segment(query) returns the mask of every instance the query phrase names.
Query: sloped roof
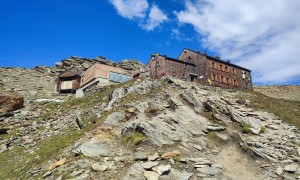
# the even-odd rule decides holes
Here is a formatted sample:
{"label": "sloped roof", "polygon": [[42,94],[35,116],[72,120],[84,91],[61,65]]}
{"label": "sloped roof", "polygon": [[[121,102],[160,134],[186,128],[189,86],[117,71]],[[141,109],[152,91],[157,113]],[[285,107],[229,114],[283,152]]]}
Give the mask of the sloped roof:
{"label": "sloped roof", "polygon": [[59,77],[67,77],[80,76],[84,73],[83,72],[81,69],[74,67],[60,74]]}
{"label": "sloped roof", "polygon": [[190,51],[194,53],[199,54],[206,57],[207,58],[211,60],[213,60],[217,62],[225,64],[231,66],[247,71],[251,72],[252,71],[248,69],[237,65],[235,64],[233,64],[224,60],[219,59],[215,57],[210,56],[206,54],[203,54],[197,51],[196,51],[186,48],[185,47],[181,54],[186,50]]}
{"label": "sloped roof", "polygon": [[195,66],[195,64],[188,62],[179,60],[174,58],[168,57],[164,55],[162,56],[166,58],[164,59],[170,60],[176,62],[187,64],[193,66]]}

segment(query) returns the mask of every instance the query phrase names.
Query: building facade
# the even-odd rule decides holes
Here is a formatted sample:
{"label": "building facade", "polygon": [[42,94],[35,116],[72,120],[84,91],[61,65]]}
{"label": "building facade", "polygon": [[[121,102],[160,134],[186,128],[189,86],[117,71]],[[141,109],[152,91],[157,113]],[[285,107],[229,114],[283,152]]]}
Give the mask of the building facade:
{"label": "building facade", "polygon": [[147,65],[146,64],[146,68],[150,73],[150,77],[154,79],[158,79],[165,76],[172,76],[176,77],[190,81],[195,81],[207,85],[211,85],[226,88],[231,88],[249,90],[253,90],[251,75],[251,71],[243,67],[238,66],[227,61],[223,61],[218,57],[212,57],[202,53],[188,49],[184,49],[180,55],[177,59],[170,58],[166,56],[152,56]]}
{"label": "building facade", "polygon": [[82,76],[80,85],[81,87],[94,80],[99,78],[108,81],[119,82],[123,82],[128,79],[125,78],[131,79],[131,75],[128,75],[127,71],[121,68],[116,67],[98,63],[96,63],[84,72]]}

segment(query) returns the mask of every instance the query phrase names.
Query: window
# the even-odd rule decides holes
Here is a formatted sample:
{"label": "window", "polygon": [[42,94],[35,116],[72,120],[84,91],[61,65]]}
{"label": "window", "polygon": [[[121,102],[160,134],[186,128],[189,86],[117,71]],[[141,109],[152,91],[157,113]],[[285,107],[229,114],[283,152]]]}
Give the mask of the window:
{"label": "window", "polygon": [[232,69],[232,73],[235,74],[236,74],[236,71],[233,67]]}
{"label": "window", "polygon": [[230,84],[230,80],[231,79],[227,78],[227,84]]}
{"label": "window", "polygon": [[211,64],[211,68],[214,68],[215,67],[215,63],[213,61]]}
{"label": "window", "polygon": [[221,72],[222,70],[222,65],[220,63],[220,67],[219,65]]}
{"label": "window", "polygon": [[245,71],[242,71],[242,78],[245,79],[246,77]]}
{"label": "window", "polygon": [[226,65],[225,67],[225,72],[229,71],[228,70],[228,67]]}
{"label": "window", "polygon": [[213,74],[213,80],[216,80],[216,76],[217,75]]}
{"label": "window", "polygon": [[236,80],[233,80],[233,83],[236,87],[237,83]]}
{"label": "window", "polygon": [[225,77],[221,76],[220,81],[221,82],[223,82],[223,78]]}
{"label": "window", "polygon": [[156,60],[156,66],[159,67],[160,65],[158,60]]}

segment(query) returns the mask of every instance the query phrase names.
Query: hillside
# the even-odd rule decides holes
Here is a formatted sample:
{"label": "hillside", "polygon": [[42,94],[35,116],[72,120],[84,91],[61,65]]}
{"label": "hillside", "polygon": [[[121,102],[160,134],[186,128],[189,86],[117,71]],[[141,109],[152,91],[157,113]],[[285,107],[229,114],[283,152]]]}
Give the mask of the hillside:
{"label": "hillside", "polygon": [[[76,99],[71,96],[53,93],[53,86],[55,75],[51,72],[26,69],[0,69],[0,73],[5,74],[4,85],[0,93],[10,93],[16,90],[24,96],[25,107],[12,113],[0,114],[1,129],[6,129],[7,133],[0,133],[0,160],[5,166],[0,166],[0,179],[124,179],[180,179],[184,180],[207,179],[295,179],[300,177],[300,135],[299,128],[300,106],[299,102],[271,98],[256,92],[244,92],[222,89],[184,81],[171,77],[161,80],[137,79],[124,83],[112,85],[104,88],[96,87],[89,91],[86,97]],[[43,101],[36,101],[40,98],[54,100],[64,100],[55,102]]]}
{"label": "hillside", "polygon": [[261,93],[267,96],[279,99],[283,99],[295,101],[300,101],[300,86],[290,86],[287,85],[283,86],[254,86],[254,91],[257,92]]}

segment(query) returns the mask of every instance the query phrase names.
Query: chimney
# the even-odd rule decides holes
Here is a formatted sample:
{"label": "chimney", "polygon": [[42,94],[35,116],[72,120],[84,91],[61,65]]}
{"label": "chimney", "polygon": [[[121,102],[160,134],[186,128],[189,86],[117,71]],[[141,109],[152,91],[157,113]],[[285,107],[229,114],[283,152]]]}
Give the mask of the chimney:
{"label": "chimney", "polygon": [[228,61],[227,59],[227,63],[230,63],[229,59]]}
{"label": "chimney", "polygon": [[219,56],[215,56],[216,59],[220,59],[220,57]]}

